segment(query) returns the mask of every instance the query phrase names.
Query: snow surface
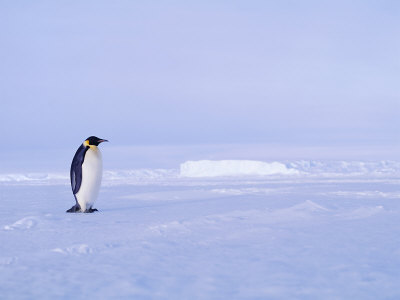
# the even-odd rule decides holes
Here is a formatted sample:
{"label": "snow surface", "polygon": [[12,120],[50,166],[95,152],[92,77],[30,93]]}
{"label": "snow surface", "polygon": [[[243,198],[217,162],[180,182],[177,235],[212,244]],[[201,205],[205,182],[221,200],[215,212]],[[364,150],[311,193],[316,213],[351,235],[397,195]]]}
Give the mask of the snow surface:
{"label": "snow surface", "polygon": [[[100,211],[92,214],[68,214],[64,211],[74,204],[67,172],[8,173],[0,174],[0,299],[109,299],[113,298],[146,299],[398,299],[400,295],[400,163],[395,161],[282,161],[278,162],[220,161],[188,161],[173,169],[112,169],[104,171],[104,181],[96,207]],[[254,166],[253,172],[246,173],[246,167]]]}

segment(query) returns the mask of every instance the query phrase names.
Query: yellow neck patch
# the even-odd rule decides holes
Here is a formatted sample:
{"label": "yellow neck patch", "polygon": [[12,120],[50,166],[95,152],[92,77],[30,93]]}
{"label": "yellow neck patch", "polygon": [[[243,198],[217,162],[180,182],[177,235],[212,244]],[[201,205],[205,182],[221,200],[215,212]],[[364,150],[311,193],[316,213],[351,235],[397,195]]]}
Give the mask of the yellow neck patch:
{"label": "yellow neck patch", "polygon": [[85,140],[83,144],[85,147],[88,146],[93,149],[96,149],[98,147],[94,145],[90,145],[88,140]]}

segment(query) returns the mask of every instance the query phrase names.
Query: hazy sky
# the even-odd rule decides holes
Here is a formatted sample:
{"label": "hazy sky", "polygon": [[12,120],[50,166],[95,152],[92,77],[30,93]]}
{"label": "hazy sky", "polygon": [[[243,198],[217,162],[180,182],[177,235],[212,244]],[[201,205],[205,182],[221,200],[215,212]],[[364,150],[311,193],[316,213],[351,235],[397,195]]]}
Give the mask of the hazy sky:
{"label": "hazy sky", "polygon": [[0,98],[0,143],[22,147],[48,147],[56,143],[77,143],[91,134],[110,139],[115,144],[275,143],[299,145],[353,144],[400,144],[400,1],[116,1],[2,1],[0,5]]}

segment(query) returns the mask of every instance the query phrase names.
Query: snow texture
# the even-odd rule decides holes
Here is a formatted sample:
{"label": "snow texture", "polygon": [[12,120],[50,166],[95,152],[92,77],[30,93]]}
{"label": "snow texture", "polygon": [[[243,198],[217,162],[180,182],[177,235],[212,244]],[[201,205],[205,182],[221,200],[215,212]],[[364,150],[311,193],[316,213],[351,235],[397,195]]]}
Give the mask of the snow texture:
{"label": "snow texture", "polygon": [[70,214],[64,213],[74,202],[70,189],[68,176],[63,173],[0,174],[1,201],[0,220],[0,291],[1,299],[200,299],[398,299],[400,295],[400,201],[399,162],[347,162],[299,161],[285,162],[223,161],[189,161],[181,164],[180,169],[106,170],[99,198],[95,205],[100,211],[92,214]]}

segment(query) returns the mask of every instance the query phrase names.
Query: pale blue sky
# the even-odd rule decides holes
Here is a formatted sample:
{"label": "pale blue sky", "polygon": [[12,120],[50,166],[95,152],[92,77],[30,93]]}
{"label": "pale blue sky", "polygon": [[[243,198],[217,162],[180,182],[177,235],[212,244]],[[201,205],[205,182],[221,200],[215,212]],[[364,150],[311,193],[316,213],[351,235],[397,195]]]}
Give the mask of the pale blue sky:
{"label": "pale blue sky", "polygon": [[1,99],[0,122],[0,135],[3,144],[25,147],[51,147],[56,143],[78,145],[81,140],[92,134],[109,139],[117,145],[225,143],[269,143],[295,145],[358,145],[399,145],[400,117],[400,1],[330,1],[188,1],[0,1],[0,95]]}

